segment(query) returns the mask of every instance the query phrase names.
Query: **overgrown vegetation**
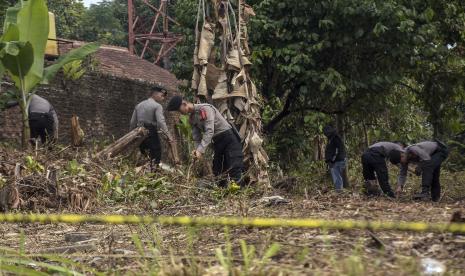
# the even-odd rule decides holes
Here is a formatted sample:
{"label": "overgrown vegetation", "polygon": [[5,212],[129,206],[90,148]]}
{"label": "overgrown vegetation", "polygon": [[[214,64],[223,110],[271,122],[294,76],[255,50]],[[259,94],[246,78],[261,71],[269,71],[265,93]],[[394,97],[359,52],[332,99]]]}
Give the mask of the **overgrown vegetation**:
{"label": "overgrown vegetation", "polygon": [[48,9],[44,0],[32,0],[28,1],[21,1],[14,6],[7,9],[5,20],[3,23],[3,34],[0,38],[0,79],[3,79],[5,72],[15,85],[14,93],[6,94],[1,95],[6,96],[12,95],[19,104],[21,109],[23,130],[22,137],[22,143],[23,147],[27,146],[29,141],[30,135],[28,107],[36,86],[41,83],[47,84],[58,72],[63,66],[70,62],[81,59],[94,52],[98,49],[99,45],[94,42],[73,50],[66,54],[61,56],[56,63],[44,68],[45,52],[49,31],[49,20]]}
{"label": "overgrown vegetation", "polygon": [[[254,65],[251,69],[262,94],[264,106],[262,113],[267,134],[267,150],[270,155],[271,182],[278,185],[266,191],[259,187],[250,187],[244,190],[216,188],[211,181],[197,176],[195,167],[203,164],[189,161],[175,173],[164,171],[151,172],[147,166],[137,166],[134,160],[124,157],[98,161],[94,156],[105,142],[75,149],[57,145],[53,150],[42,149],[19,151],[7,145],[0,145],[0,191],[17,191],[16,201],[21,211],[107,213],[157,215],[275,217],[307,217],[333,219],[423,220],[430,222],[449,222],[454,211],[463,207],[465,196],[465,108],[464,73],[465,5],[463,1],[382,0],[337,0],[304,1],[250,0],[256,12],[250,31]],[[408,233],[287,229],[164,227],[159,225],[115,226],[85,224],[75,225],[15,225],[1,224],[0,271],[6,274],[34,275],[141,274],[168,275],[297,275],[313,273],[319,275],[420,275],[423,271],[419,263],[426,257],[432,257],[444,263],[450,275],[463,275],[465,253],[463,236],[448,234]],[[361,194],[362,180],[359,155],[369,144],[382,140],[399,140],[411,143],[435,137],[446,140],[453,150],[441,175],[443,191],[440,203],[411,202],[411,195],[419,189],[420,178],[409,176],[404,195],[400,199],[366,198]],[[22,96],[24,113],[28,97],[36,85],[52,76],[63,63],[66,80],[77,81],[85,72],[80,61],[67,62],[84,57],[81,53],[59,61],[50,74],[43,67],[43,54],[32,39],[22,37],[20,20],[6,19],[0,46],[0,58],[18,90],[3,95]],[[126,0],[104,1],[87,9],[77,0],[58,1],[48,0],[49,8],[57,14],[58,36],[65,38],[99,41],[122,46],[126,46]],[[336,123],[348,146],[350,188],[343,194],[333,194],[326,165],[321,159],[324,142],[322,127],[329,123]],[[180,79],[190,79],[197,2],[189,0],[171,1],[172,14],[180,24],[174,30],[185,35],[184,41],[172,55],[173,71]],[[43,42],[46,10],[41,0],[22,3],[24,10],[32,11],[32,3],[39,4],[42,18],[32,36]],[[184,155],[191,153],[191,132],[187,117],[182,117],[176,128],[185,142]],[[262,204],[262,196],[281,195],[291,203]],[[66,234],[87,233],[91,238],[78,242],[66,240]],[[0,207],[4,210],[11,205],[0,192]],[[17,1],[3,1],[0,6],[2,12]],[[398,169],[390,166],[391,183],[395,182]],[[35,71],[29,78],[24,69]]]}

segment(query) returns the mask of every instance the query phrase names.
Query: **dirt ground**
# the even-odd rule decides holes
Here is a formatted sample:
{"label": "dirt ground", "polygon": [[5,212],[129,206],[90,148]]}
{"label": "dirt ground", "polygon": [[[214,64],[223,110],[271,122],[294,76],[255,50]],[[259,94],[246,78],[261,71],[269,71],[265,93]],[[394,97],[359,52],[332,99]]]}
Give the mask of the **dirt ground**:
{"label": "dirt ground", "polygon": [[[226,240],[231,240],[234,264],[241,266],[243,262],[239,247],[239,240],[243,240],[249,245],[255,245],[258,259],[272,243],[278,243],[281,247],[279,251],[266,266],[266,274],[300,275],[305,274],[332,275],[336,274],[357,275],[410,275],[419,271],[419,261],[426,257],[437,259],[445,264],[450,275],[463,275],[465,271],[465,236],[446,234],[391,232],[374,233],[384,245],[381,249],[375,243],[367,231],[329,231],[279,228],[273,229],[259,229],[243,227],[226,230],[220,227],[208,228],[191,228],[181,227],[120,225],[116,226],[84,224],[80,225],[47,225],[33,224],[21,225],[1,224],[0,231],[2,237],[1,246],[16,249],[20,247],[21,230],[25,236],[24,246],[29,255],[57,252],[64,256],[102,271],[110,271],[117,274],[121,273],[138,274],[144,272],[144,261],[165,263],[165,268],[171,275],[185,275],[170,266],[177,267],[187,265],[194,260],[202,265],[210,275],[224,275],[220,272],[209,272],[208,268],[215,269],[218,259],[215,252],[217,248],[225,248]],[[127,207],[119,205],[101,207],[96,213],[139,213],[157,215],[206,215],[265,217],[345,219],[361,219],[442,222],[449,221],[453,212],[465,206],[463,201],[452,203],[417,203],[406,200],[400,201],[393,201],[385,199],[366,199],[354,194],[338,195],[329,194],[307,199],[298,197],[291,198],[291,203],[274,206],[262,206],[242,196],[230,196],[218,203],[210,203],[202,197],[192,199],[179,205],[175,202],[170,206],[157,209],[150,213],[139,206]],[[84,232],[91,236],[83,243],[65,242],[65,233]],[[66,252],[61,252],[64,246],[73,246],[84,245],[72,254],[72,247]],[[138,250],[134,234],[141,239],[145,251]]]}
{"label": "dirt ground", "polygon": [[[314,275],[420,275],[423,270],[420,263],[429,257],[441,262],[446,268],[448,275],[465,275],[465,236],[445,233],[423,233],[384,231],[371,234],[367,231],[355,230],[344,231],[282,228],[220,227],[188,227],[155,225],[37,224],[0,224],[0,265],[11,262],[2,258],[22,258],[60,265],[68,264],[74,269],[90,274],[101,272],[111,275]],[[323,176],[311,172],[289,182],[293,187],[267,190],[255,187],[238,192],[228,192],[203,186],[193,178],[186,166],[183,175],[151,174],[147,173],[124,160],[105,160],[97,162],[88,152],[59,149],[46,154],[26,153],[0,147],[0,180],[5,188],[16,184],[23,202],[17,212],[104,214],[126,214],[180,216],[227,216],[338,219],[449,222],[454,212],[465,214],[464,180],[463,173],[447,173],[443,174],[444,195],[440,203],[410,201],[411,194],[417,189],[418,179],[410,178],[405,194],[398,200],[383,198],[368,198],[361,196],[358,190],[360,185],[354,177],[354,188],[343,194],[334,194]],[[279,195],[287,199],[289,203],[267,206],[259,201],[264,196]],[[24,165],[20,175],[13,175],[16,162]],[[25,261],[27,267],[35,269],[31,261]]]}

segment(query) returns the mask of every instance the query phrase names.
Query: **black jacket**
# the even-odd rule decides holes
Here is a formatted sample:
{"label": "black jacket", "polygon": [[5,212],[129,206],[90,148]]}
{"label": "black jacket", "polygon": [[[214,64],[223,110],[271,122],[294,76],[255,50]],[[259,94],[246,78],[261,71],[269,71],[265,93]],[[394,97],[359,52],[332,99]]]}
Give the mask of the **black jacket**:
{"label": "black jacket", "polygon": [[329,135],[328,140],[329,140],[325,150],[325,161],[328,163],[332,163],[345,160],[346,156],[346,151],[345,146],[342,141],[340,137],[336,134],[334,134],[330,136]]}

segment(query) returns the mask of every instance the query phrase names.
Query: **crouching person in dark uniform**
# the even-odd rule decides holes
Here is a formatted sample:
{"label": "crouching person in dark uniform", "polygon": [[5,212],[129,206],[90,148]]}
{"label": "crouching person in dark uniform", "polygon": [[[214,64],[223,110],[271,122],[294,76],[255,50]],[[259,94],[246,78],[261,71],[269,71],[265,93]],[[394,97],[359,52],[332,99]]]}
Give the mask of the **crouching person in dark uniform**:
{"label": "crouching person in dark uniform", "polygon": [[[56,112],[52,105],[45,99],[37,95],[31,95],[28,110],[30,133],[31,139],[36,139],[40,138],[42,144],[50,143],[55,142],[58,138],[58,117]],[[19,103],[16,101],[11,101],[6,104],[7,109],[18,105]]]}
{"label": "crouching person in dark uniform", "polygon": [[437,140],[435,141],[427,141],[415,144],[410,146],[405,149],[405,152],[396,151],[391,157],[392,162],[401,165],[401,168],[398,180],[398,191],[401,192],[406,181],[409,163],[417,164],[416,174],[422,176],[421,188],[421,192],[413,196],[417,200],[430,199],[435,202],[440,200],[441,191],[440,182],[440,172],[442,163],[447,159],[449,152],[447,146],[443,143]]}
{"label": "crouching person in dark uniform", "polygon": [[362,157],[363,174],[365,182],[365,193],[370,196],[379,196],[378,182],[383,193],[394,199],[395,195],[389,183],[389,178],[386,160],[390,158],[391,153],[396,152],[394,151],[402,152],[404,148],[402,144],[387,142],[378,142],[369,147],[363,154]]}
{"label": "crouching person in dark uniform", "polygon": [[[213,168],[213,172],[217,177],[224,174],[228,175],[230,180],[242,186],[243,158],[242,146],[239,134],[235,130],[226,120],[215,107],[209,104],[195,104],[185,101],[179,96],[175,96],[169,101],[167,109],[170,111],[177,111],[185,115],[189,114],[192,128],[193,139],[196,147],[192,154],[196,158],[201,158],[208,146],[212,143],[214,152]],[[220,186],[224,187],[229,183],[223,179],[219,181]]]}
{"label": "crouching person in dark uniform", "polygon": [[150,93],[149,98],[141,102],[135,107],[130,123],[130,128],[131,130],[137,127],[145,127],[149,132],[148,136],[140,145],[140,150],[142,154],[149,156],[152,167],[158,166],[161,160],[162,150],[158,129],[167,137],[169,143],[174,143],[172,136],[169,132],[163,112],[163,108],[160,103],[164,101],[167,94],[166,90],[156,87],[154,87]]}
{"label": "crouching person in dark uniform", "polygon": [[56,141],[58,137],[58,117],[56,112],[52,105],[45,99],[35,94],[31,96],[31,97],[28,109],[29,115],[29,122],[31,134],[31,138],[36,139],[40,137],[42,144]]}

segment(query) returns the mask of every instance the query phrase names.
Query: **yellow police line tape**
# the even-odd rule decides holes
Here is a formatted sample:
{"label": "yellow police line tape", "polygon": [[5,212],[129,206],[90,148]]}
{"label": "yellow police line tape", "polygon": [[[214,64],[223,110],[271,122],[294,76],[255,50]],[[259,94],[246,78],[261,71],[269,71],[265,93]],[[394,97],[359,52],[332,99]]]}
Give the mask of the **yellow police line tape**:
{"label": "yellow police line tape", "polygon": [[440,232],[465,233],[465,223],[437,223],[415,222],[377,221],[347,220],[300,219],[270,218],[251,218],[229,217],[195,217],[181,216],[177,217],[161,216],[156,217],[148,216],[122,215],[90,215],[68,214],[18,214],[0,214],[0,222],[11,223],[68,223],[72,224],[83,223],[114,224],[147,224],[158,223],[162,225],[209,226],[237,226],[258,227],[262,228],[271,227],[275,227],[323,229],[346,230],[352,229],[387,230],[425,232]]}

